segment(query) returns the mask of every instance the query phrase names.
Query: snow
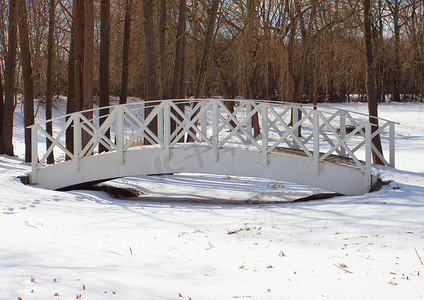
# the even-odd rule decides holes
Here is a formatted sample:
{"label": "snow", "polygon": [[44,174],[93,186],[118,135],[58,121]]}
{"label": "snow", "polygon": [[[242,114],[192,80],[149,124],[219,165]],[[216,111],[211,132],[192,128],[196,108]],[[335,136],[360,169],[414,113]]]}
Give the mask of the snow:
{"label": "snow", "polygon": [[[22,184],[17,177],[29,172],[30,166],[23,163],[23,136],[20,112],[15,113],[15,149],[18,157],[0,156],[0,299],[145,299],[418,299],[424,298],[424,209],[424,103],[386,103],[379,106],[381,117],[402,123],[396,129],[397,144],[396,159],[398,169],[383,167],[376,169],[381,177],[391,183],[377,192],[355,197],[342,197],[306,202],[257,205],[200,204],[177,201],[159,202],[119,200],[97,191],[81,191],[59,192]],[[113,185],[134,185],[149,194],[179,198],[269,199],[298,196],[319,191],[306,187],[256,178],[229,177],[204,174],[183,174],[171,176],[126,178],[114,180]],[[340,108],[366,113],[366,103],[336,104]],[[54,115],[61,115],[63,106],[59,106]]]}

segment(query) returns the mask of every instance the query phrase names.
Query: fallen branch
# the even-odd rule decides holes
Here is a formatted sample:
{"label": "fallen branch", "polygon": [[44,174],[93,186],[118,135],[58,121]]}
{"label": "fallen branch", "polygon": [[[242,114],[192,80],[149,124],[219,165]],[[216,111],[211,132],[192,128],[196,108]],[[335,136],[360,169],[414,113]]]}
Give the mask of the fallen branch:
{"label": "fallen branch", "polygon": [[342,270],[348,273],[354,273],[350,271],[345,269],[338,265],[334,264],[333,265]]}
{"label": "fallen branch", "polygon": [[237,233],[243,230],[241,227],[240,229],[232,231],[227,230],[227,234],[230,235]]}
{"label": "fallen branch", "polygon": [[[240,232],[244,230],[246,231],[250,231],[250,227],[244,227],[246,228],[242,228],[232,231],[227,230],[227,234],[230,235]],[[261,229],[259,226],[259,230]]]}
{"label": "fallen branch", "polygon": [[418,252],[415,246],[414,249],[418,257],[421,264],[422,265],[424,265],[422,260],[419,254],[418,253]]}

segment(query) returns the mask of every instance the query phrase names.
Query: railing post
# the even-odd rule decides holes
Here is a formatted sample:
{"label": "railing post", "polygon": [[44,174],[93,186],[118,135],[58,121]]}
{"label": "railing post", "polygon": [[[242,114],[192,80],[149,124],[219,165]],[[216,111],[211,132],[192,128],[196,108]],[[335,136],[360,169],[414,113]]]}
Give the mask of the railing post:
{"label": "railing post", "polygon": [[32,171],[35,175],[36,170],[37,172],[38,156],[38,125],[36,124],[31,127],[31,144],[32,142],[31,151],[31,161]]}
{"label": "railing post", "polygon": [[[242,102],[244,102],[246,106],[246,118],[250,113],[252,109],[252,105],[250,101],[246,100]],[[250,134],[252,134],[252,119],[251,117],[247,120],[246,125],[246,131]]]}
{"label": "railing post", "polygon": [[319,145],[320,141],[319,130],[319,120],[320,114],[318,110],[314,110],[313,113],[313,159],[314,173],[317,177],[319,174],[319,162],[320,152]]}
{"label": "railing post", "polygon": [[371,123],[366,122],[368,123],[364,123],[365,125],[365,184],[368,190],[372,189],[371,188],[371,169],[372,163],[371,134]]}
{"label": "railing post", "polygon": [[215,161],[219,161],[218,150],[219,136],[218,131],[219,127],[218,126],[218,104],[217,100],[209,100],[212,101],[212,140],[214,153],[214,157]]}
{"label": "railing post", "polygon": [[164,132],[163,136],[164,140],[165,160],[169,160],[170,150],[170,145],[171,125],[170,105],[169,101],[164,102],[163,113],[163,128]]}
{"label": "railing post", "polygon": [[200,110],[205,112],[200,115],[201,128],[201,132],[202,132],[204,136],[207,136],[207,111],[205,110],[204,109],[207,104],[207,102],[203,100],[200,100],[201,102]]}
{"label": "railing post", "polygon": [[[294,130],[295,125],[299,120],[299,110],[298,105],[294,104],[292,110],[293,114],[292,121],[292,129],[294,129],[292,132],[293,135],[297,137],[299,137],[299,129],[300,125],[295,129]],[[293,137],[293,146],[295,149],[299,149],[300,147]]]}
{"label": "railing post", "polygon": [[75,113],[73,116],[74,130],[73,129],[74,141],[74,162],[76,171],[78,172],[80,167],[79,166],[80,154],[82,146],[82,140],[81,127],[79,113]]}
{"label": "railing post", "polygon": [[262,146],[263,162],[263,166],[267,166],[269,164],[268,155],[268,133],[269,135],[268,128],[268,104],[263,103],[265,104],[257,104],[261,106],[262,110]]}
{"label": "railing post", "polygon": [[[340,133],[339,131],[340,139],[342,140],[345,138],[346,134],[346,117],[345,112],[341,111],[340,112]],[[342,143],[340,146],[340,153],[342,156],[346,156],[346,150]]]}
{"label": "railing post", "polygon": [[163,142],[164,140],[164,102],[158,105],[161,105],[162,107],[162,108],[159,113],[158,111],[157,118],[157,127],[158,127],[157,131],[158,139]]}
{"label": "railing post", "polygon": [[117,106],[117,120],[116,137],[117,149],[118,153],[118,157],[120,165],[124,164],[123,150],[124,146],[124,108],[122,105],[118,105],[120,106]]}
{"label": "railing post", "polygon": [[390,122],[389,127],[389,162],[391,167],[395,168],[395,124],[396,123]]}

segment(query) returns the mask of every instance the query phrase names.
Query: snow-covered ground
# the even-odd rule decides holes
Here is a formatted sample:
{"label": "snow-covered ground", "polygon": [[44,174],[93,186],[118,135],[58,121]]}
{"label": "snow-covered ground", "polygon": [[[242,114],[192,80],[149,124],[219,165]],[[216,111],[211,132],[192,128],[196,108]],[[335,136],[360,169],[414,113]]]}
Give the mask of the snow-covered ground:
{"label": "snow-covered ground", "polygon": [[[397,169],[378,168],[381,178],[392,182],[379,191],[361,196],[336,198],[308,202],[246,206],[241,205],[195,204],[176,202],[143,202],[113,199],[103,192],[91,191],[58,192],[21,184],[17,176],[29,172],[29,166],[23,163],[23,137],[20,112],[16,112],[15,147],[17,158],[0,156],[0,299],[159,299],[424,299],[424,137],[424,103],[380,104],[380,116],[401,123],[397,128]],[[147,193],[185,197],[212,198],[219,197],[264,199],[288,194],[320,192],[307,187],[256,178],[182,174],[173,176],[118,179],[114,184],[135,184]],[[366,113],[366,104],[337,104],[342,108]],[[54,113],[60,116],[62,106]]]}

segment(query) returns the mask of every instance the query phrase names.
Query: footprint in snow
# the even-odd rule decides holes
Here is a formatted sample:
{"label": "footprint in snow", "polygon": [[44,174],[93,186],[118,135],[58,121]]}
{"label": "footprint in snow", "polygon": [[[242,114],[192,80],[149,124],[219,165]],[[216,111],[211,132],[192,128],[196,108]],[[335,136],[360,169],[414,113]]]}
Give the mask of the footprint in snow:
{"label": "footprint in snow", "polygon": [[10,207],[6,209],[7,210],[2,213],[4,214],[15,214],[14,209],[15,208],[10,208]]}

